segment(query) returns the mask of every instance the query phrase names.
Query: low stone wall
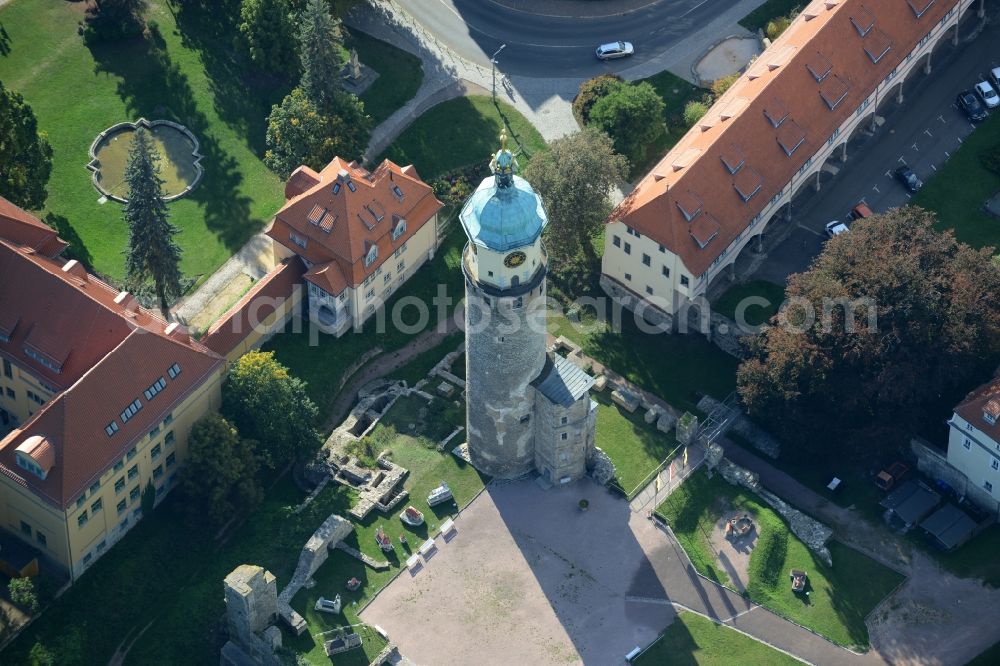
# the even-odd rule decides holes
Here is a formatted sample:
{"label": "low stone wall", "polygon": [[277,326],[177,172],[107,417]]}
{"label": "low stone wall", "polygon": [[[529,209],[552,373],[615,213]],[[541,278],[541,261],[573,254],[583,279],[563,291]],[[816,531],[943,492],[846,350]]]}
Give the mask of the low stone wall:
{"label": "low stone wall", "polygon": [[291,580],[278,597],[278,614],[299,636],[305,629],[305,621],[290,605],[290,601],[300,589],[310,583],[313,574],[327,559],[330,547],[345,538],[355,528],[351,522],[336,514],[332,514],[323,522],[306,543],[302,549],[296,569]]}
{"label": "low stone wall", "polygon": [[616,468],[610,457],[599,447],[595,446],[592,451],[586,463],[587,469],[590,475],[595,481],[601,485],[606,485],[614,479],[616,475]]}
{"label": "low stone wall", "polygon": [[733,356],[742,359],[746,357],[746,350],[743,344],[743,340],[749,337],[753,337],[757,333],[744,331],[736,322],[721,314],[712,311],[710,319],[710,329],[708,337],[716,346]]}
{"label": "low stone wall", "polygon": [[793,534],[828,565],[832,566],[832,557],[826,545],[833,536],[834,530],[796,509],[769,491],[760,484],[758,475],[734,463],[723,457],[721,446],[712,442],[706,455],[706,462],[717,470],[728,483],[745,488],[756,494],[787,521]]}

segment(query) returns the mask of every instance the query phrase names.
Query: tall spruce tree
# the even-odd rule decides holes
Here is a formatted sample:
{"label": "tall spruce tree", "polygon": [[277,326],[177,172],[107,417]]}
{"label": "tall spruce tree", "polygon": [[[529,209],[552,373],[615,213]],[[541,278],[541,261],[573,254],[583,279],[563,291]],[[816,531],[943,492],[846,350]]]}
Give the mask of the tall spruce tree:
{"label": "tall spruce tree", "polygon": [[162,180],[159,175],[158,157],[155,153],[148,133],[140,127],[134,135],[125,172],[125,178],[128,185],[127,201],[123,210],[123,216],[129,230],[129,245],[126,251],[126,272],[130,280],[140,283],[152,279],[163,314],[168,314],[168,296],[178,296],[181,292],[179,263],[182,252],[172,237],[179,232],[168,220],[168,211],[162,195]]}
{"label": "tall spruce tree", "polygon": [[331,15],[327,0],[308,0],[300,16],[299,44],[302,75],[300,86],[321,112],[329,112],[340,94],[339,84],[340,74],[344,63],[341,56],[340,45],[342,41],[340,21]]}

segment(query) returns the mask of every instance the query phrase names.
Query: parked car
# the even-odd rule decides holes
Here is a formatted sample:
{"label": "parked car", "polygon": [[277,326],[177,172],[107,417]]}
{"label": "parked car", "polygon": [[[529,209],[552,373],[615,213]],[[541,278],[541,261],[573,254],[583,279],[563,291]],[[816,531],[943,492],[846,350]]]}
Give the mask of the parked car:
{"label": "parked car", "polygon": [[596,50],[596,55],[598,59],[605,60],[620,58],[632,55],[635,51],[631,42],[619,41],[601,45]]}
{"label": "parked car", "polygon": [[846,223],[838,220],[834,220],[826,224],[825,228],[828,235],[831,238],[849,231],[849,229]]}
{"label": "parked car", "polygon": [[911,192],[916,192],[920,190],[923,184],[917,175],[906,165],[902,165],[895,170],[895,175],[904,185]]}
{"label": "parked car", "polygon": [[995,89],[1000,89],[1000,66],[995,68],[991,69],[989,79]]}
{"label": "parked car", "polygon": [[957,106],[962,110],[971,122],[980,122],[986,119],[987,115],[986,110],[979,100],[971,90],[964,90],[957,95],[956,102]]}
{"label": "parked car", "polygon": [[975,85],[975,91],[987,108],[994,108],[1000,105],[1000,97],[988,81],[981,81]]}
{"label": "parked car", "polygon": [[857,204],[850,212],[850,216],[853,221],[870,217],[875,213],[868,207],[866,203],[862,201]]}
{"label": "parked car", "polygon": [[891,464],[877,475],[875,479],[875,483],[881,490],[886,491],[890,490],[896,483],[906,476],[910,468],[904,463],[897,461]]}

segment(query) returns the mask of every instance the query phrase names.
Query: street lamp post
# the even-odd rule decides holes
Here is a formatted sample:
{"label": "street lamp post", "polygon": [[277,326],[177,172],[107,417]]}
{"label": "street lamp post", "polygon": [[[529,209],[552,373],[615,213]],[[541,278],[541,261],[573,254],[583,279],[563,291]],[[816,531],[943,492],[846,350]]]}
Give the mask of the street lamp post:
{"label": "street lamp post", "polygon": [[492,56],[491,58],[492,72],[492,94],[494,103],[496,103],[496,66],[497,62],[496,58],[500,53],[506,46],[506,44],[502,44]]}

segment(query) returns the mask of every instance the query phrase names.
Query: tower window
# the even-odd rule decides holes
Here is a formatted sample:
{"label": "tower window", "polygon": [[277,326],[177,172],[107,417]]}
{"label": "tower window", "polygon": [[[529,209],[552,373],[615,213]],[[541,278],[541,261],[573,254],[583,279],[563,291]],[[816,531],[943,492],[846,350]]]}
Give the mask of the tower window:
{"label": "tower window", "polygon": [[525,414],[520,417],[520,423],[525,424],[523,423],[528,423],[530,420],[530,414]]}
{"label": "tower window", "polygon": [[568,439],[568,433],[562,433],[561,436],[561,440],[565,441],[566,440]]}

